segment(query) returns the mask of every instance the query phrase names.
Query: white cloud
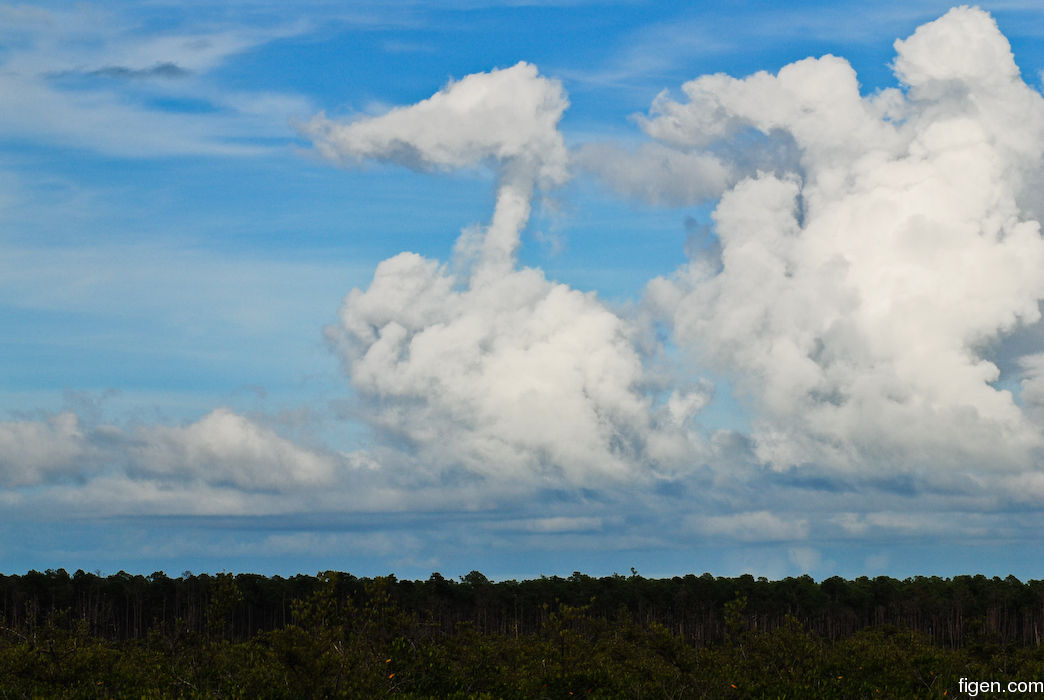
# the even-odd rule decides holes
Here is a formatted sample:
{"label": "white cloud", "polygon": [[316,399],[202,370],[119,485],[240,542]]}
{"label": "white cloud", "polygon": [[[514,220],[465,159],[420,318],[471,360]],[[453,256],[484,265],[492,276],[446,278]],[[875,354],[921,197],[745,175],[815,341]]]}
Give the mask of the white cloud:
{"label": "white cloud", "polygon": [[128,451],[134,462],[133,469],[160,478],[195,479],[245,490],[284,490],[333,482],[336,463],[332,458],[305,450],[285,439],[224,408],[218,408],[194,423],[181,427],[153,426],[140,428],[136,433],[134,443]]}
{"label": "white cloud", "polygon": [[[567,103],[559,83],[540,77],[534,67],[522,62],[512,68],[467,76],[416,105],[394,109],[382,116],[337,125],[321,117],[309,127],[321,152],[343,163],[370,157],[422,168],[466,167],[491,159],[500,177],[495,211],[489,227],[466,230],[456,245],[458,275],[435,261],[407,252],[380,263],[368,291],[353,290],[344,301],[338,326],[327,330],[343,357],[354,388],[368,405],[364,413],[373,425],[416,451],[417,463],[439,470],[461,467],[472,473],[518,479],[564,479],[571,483],[632,475],[638,462],[654,462],[672,448],[670,439],[648,439],[654,431],[650,399],[642,393],[643,369],[631,326],[600,303],[596,297],[547,280],[539,270],[515,268],[515,250],[530,213],[532,188],[538,183],[559,183],[566,178],[566,151],[556,125]],[[683,412],[696,407],[690,400]]]}
{"label": "white cloud", "polygon": [[909,39],[895,41],[897,56],[894,66],[897,77],[914,90],[926,91],[935,98],[938,88],[982,88],[991,86],[1008,93],[1013,82],[1019,80],[1019,72],[1007,41],[1003,39],[993,20],[981,10],[964,6],[950,11],[943,19],[921,25]]}
{"label": "white cloud", "polygon": [[1000,370],[984,356],[986,344],[1000,342],[1016,327],[1039,320],[1038,301],[1044,297],[1044,246],[1039,225],[1018,207],[1029,171],[1040,168],[1044,136],[1044,100],[1018,78],[1007,42],[986,13],[963,7],[924,27],[897,48],[896,70],[910,89],[860,97],[854,72],[843,59],[830,56],[791,63],[774,75],[759,73],[744,79],[710,75],[685,84],[686,103],[659,96],[643,128],[663,143],[686,150],[708,146],[743,129],[789,133],[800,153],[800,167],[791,174],[754,173],[726,192],[713,215],[721,249],[720,267],[696,259],[671,279],[651,282],[648,298],[673,320],[677,342],[727,374],[754,403],[758,455],[780,468],[812,461],[850,469],[877,469],[1026,467],[1041,442],[1040,429],[1024,416],[1008,391],[993,387]]}
{"label": "white cloud", "polygon": [[0,422],[0,485],[11,487],[30,485],[65,475],[76,475],[93,452],[85,437],[77,416],[71,413],[62,413],[44,421],[22,421]]}
{"label": "white cloud", "polygon": [[319,114],[301,129],[314,140],[318,153],[347,167],[369,159],[394,163],[421,170],[441,170],[492,165],[499,177],[496,205],[491,225],[481,234],[463,236],[457,250],[461,258],[473,258],[476,264],[475,277],[495,278],[512,271],[521,231],[529,219],[533,187],[560,184],[568,178],[568,155],[557,125],[568,102],[560,83],[540,76],[535,66],[521,62],[512,67],[469,75],[448,85],[428,99],[409,106],[395,108],[382,115],[340,123]]}
{"label": "white cloud", "polygon": [[406,252],[379,265],[369,290],[350,293],[341,311],[341,326],[329,330],[344,358],[353,386],[368,401],[373,423],[396,434],[420,451],[420,461],[445,466],[459,464],[476,473],[525,477],[536,474],[553,475],[560,470],[569,481],[581,481],[590,476],[623,477],[641,454],[644,435],[650,428],[650,401],[638,392],[643,370],[627,324],[602,306],[595,297],[548,281],[537,270],[518,270],[459,289],[460,281],[430,260]]}
{"label": "white cloud", "polygon": [[[46,419],[0,422],[0,483],[8,487],[47,485],[71,481],[88,486],[58,486],[56,492],[66,488],[86,493],[102,482],[110,485],[98,492],[109,505],[121,508],[143,501],[165,500],[184,503],[178,494],[188,484],[215,486],[214,494],[228,489],[226,496],[235,499],[237,493],[264,492],[283,493],[330,484],[338,478],[340,459],[299,447],[270,430],[221,407],[194,422],[181,426],[155,425],[126,429],[110,425],[84,426],[75,414],[63,413]],[[122,503],[116,494],[141,492]]]}
{"label": "white cloud", "polygon": [[469,75],[448,85],[430,98],[410,106],[394,108],[385,114],[341,123],[319,115],[303,127],[322,155],[343,164],[369,159],[395,162],[416,169],[447,169],[476,166],[489,159],[496,161],[510,179],[516,170],[522,179],[562,183],[567,177],[567,152],[557,124],[568,104],[560,83],[539,76],[535,66],[521,62],[512,67]]}

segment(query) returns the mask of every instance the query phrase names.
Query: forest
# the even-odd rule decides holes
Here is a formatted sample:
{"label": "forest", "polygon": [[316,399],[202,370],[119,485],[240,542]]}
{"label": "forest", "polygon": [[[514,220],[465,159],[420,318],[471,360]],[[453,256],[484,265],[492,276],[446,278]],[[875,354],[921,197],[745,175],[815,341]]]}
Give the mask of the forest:
{"label": "forest", "polygon": [[1044,681],[1044,581],[978,576],[844,579],[717,577],[707,574],[658,579],[632,575],[548,577],[493,582],[476,570],[454,581],[436,573],[421,581],[360,577],[334,571],[285,578],[251,574],[101,575],[60,569],[0,577],[0,697],[331,697],[482,698],[515,697],[751,698],[970,697],[961,681]]}

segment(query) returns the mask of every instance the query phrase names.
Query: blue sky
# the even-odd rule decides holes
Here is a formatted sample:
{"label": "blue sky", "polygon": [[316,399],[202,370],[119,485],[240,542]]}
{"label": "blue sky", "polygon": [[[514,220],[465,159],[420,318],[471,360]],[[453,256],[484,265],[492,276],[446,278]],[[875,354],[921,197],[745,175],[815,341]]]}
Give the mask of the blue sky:
{"label": "blue sky", "polygon": [[1039,233],[1044,175],[1044,13],[1036,3],[1007,1],[954,10],[942,2],[671,3],[244,3],[38,3],[0,6],[0,525],[0,570],[252,571],[285,574],[331,569],[409,577],[482,571],[492,578],[611,572],[842,576],[981,573],[1038,578],[1044,482],[1044,244]]}

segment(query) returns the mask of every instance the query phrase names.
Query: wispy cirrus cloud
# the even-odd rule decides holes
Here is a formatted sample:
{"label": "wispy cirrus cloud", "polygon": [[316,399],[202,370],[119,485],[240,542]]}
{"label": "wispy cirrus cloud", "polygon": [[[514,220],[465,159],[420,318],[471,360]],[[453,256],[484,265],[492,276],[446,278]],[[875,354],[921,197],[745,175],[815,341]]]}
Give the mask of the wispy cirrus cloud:
{"label": "wispy cirrus cloud", "polygon": [[5,96],[5,109],[0,117],[0,132],[7,136],[88,149],[125,157],[197,154],[257,154],[268,150],[258,140],[276,138],[288,141],[292,136],[287,117],[313,111],[309,100],[299,95],[232,92],[211,81],[209,74],[237,55],[276,40],[300,34],[306,27],[300,24],[261,28],[142,32],[140,26],[124,15],[84,6],[69,10],[4,6],[0,10],[7,49],[0,53],[0,88]]}

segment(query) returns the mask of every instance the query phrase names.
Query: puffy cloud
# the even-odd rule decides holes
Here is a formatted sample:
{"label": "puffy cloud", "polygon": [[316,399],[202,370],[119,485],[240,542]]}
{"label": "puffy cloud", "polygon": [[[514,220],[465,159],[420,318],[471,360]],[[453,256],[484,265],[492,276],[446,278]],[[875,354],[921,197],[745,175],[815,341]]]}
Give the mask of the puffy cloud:
{"label": "puffy cloud", "polygon": [[517,171],[523,179],[537,179],[559,184],[567,178],[567,152],[557,124],[568,103],[560,83],[539,76],[535,66],[521,61],[513,67],[474,74],[450,83],[432,97],[410,106],[396,108],[381,116],[340,123],[319,115],[304,127],[322,155],[342,163],[366,159],[394,162],[416,169],[448,169],[475,166],[492,159],[508,172]]}
{"label": "puffy cloud", "polygon": [[951,10],[943,19],[920,26],[909,39],[895,41],[897,57],[893,65],[898,78],[915,90],[929,90],[929,94],[939,94],[935,87],[973,88],[996,87],[1005,92],[1020,75],[1009,45],[1001,36],[994,21],[981,10],[965,6]]}
{"label": "puffy cloud", "polygon": [[[456,245],[456,274],[443,265],[407,252],[380,263],[368,290],[352,290],[341,307],[340,324],[327,330],[344,360],[356,394],[367,403],[363,415],[388,436],[416,453],[416,462],[438,470],[462,469],[474,474],[522,479],[562,479],[573,484],[634,474],[637,463],[654,464],[685,450],[685,437],[665,420],[662,432],[654,423],[651,398],[645,395],[643,361],[634,345],[634,328],[591,295],[548,280],[538,269],[515,269],[515,250],[530,213],[533,186],[566,178],[566,151],[556,125],[567,103],[559,83],[539,77],[535,67],[521,62],[512,68],[473,75],[454,82],[429,99],[376,117],[338,125],[320,117],[309,128],[322,152],[342,162],[372,157],[422,168],[465,167],[492,159],[500,177],[495,210],[490,225],[466,230]],[[678,397],[671,404],[671,415],[682,420],[699,406],[692,397]]]}
{"label": "puffy cloud", "polygon": [[92,451],[76,415],[68,412],[51,417],[45,421],[23,421],[0,422],[0,486],[13,487],[35,484],[50,478],[76,474],[79,467],[78,463],[86,460]]}
{"label": "puffy cloud", "polygon": [[723,195],[713,215],[721,260],[694,260],[671,278],[650,283],[647,298],[674,322],[675,340],[721,372],[726,372],[752,403],[758,456],[780,468],[812,461],[847,468],[1024,467],[1033,462],[1042,437],[1008,391],[995,386],[1001,372],[986,353],[1018,327],[1039,321],[1038,303],[1044,296],[1044,245],[1039,224],[1021,208],[1030,172],[1039,171],[1044,140],[1044,99],[1021,82],[1007,42],[987,13],[959,7],[897,44],[896,72],[909,89],[861,97],[854,71],[843,59],[830,56],[791,63],[774,75],[762,72],[741,80],[716,74],[685,84],[686,103],[659,96],[643,126],[650,135],[678,149],[707,147],[744,129],[790,136],[801,160],[791,173],[751,173]]}
{"label": "puffy cloud", "polygon": [[394,163],[421,170],[452,169],[492,164],[499,177],[497,200],[492,223],[481,236],[463,239],[461,248],[478,262],[480,276],[494,277],[510,272],[521,232],[529,218],[533,186],[559,184],[568,178],[568,153],[557,125],[568,103],[560,83],[540,76],[535,66],[521,61],[513,67],[470,75],[449,84],[433,96],[411,106],[395,108],[384,115],[342,123],[331,120],[321,113],[301,128],[313,140],[320,155],[346,166],[368,159]]}
{"label": "puffy cloud", "polygon": [[371,403],[367,409],[376,425],[399,436],[420,451],[421,462],[445,466],[460,465],[479,474],[527,477],[532,474],[553,475],[560,470],[568,480],[579,482],[592,475],[622,477],[643,452],[644,435],[650,428],[650,400],[639,392],[643,374],[641,359],[632,344],[632,329],[593,296],[546,280],[538,270],[525,269],[458,288],[459,281],[435,262],[405,252],[380,264],[368,291],[355,290],[345,299],[339,326],[328,331],[343,354],[354,388]]}
{"label": "puffy cloud", "polygon": [[74,413],[63,413],[41,421],[32,420],[0,422],[0,484],[9,487],[30,486],[72,480],[80,483],[115,478],[121,483],[138,483],[134,488],[158,489],[191,482],[246,491],[285,492],[334,482],[339,461],[333,457],[302,448],[259,425],[222,407],[185,426],[154,425],[128,429],[110,425],[85,426]]}
{"label": "puffy cloud", "polygon": [[[754,454],[779,469],[810,463],[848,470],[920,471],[944,467],[1026,467],[1041,446],[1040,428],[999,380],[992,353],[1015,329],[1039,322],[1044,248],[1038,225],[1023,208],[1044,147],[1044,101],[1020,80],[1007,43],[988,14],[961,7],[897,44],[896,74],[907,88],[863,96],[851,65],[839,57],[812,58],[743,79],[707,75],[683,85],[684,103],[661,93],[641,127],[657,141],[629,152],[592,144],[575,153],[575,162],[623,193],[666,204],[692,203],[726,188],[714,213],[715,254],[694,259],[671,278],[650,282],[646,300],[673,324],[673,341],[732,384],[750,404]],[[510,69],[466,77],[419,104],[343,125],[320,119],[312,124],[320,149],[339,159],[379,158],[426,169],[469,166],[491,159],[501,176],[493,221],[460,236],[456,267],[404,253],[379,265],[369,290],[354,290],[345,300],[338,327],[329,329],[373,424],[416,452],[420,463],[488,475],[561,474],[574,483],[715,458],[716,449],[695,439],[692,427],[711,392],[676,392],[654,403],[650,365],[637,347],[635,327],[590,296],[549,281],[539,271],[515,269],[514,251],[529,215],[533,184],[565,164],[556,125],[566,102],[560,88],[523,63]],[[510,139],[490,114],[502,108],[516,116]],[[1024,402],[1032,401],[1037,376],[1027,370]],[[947,58],[965,44],[976,60]],[[737,142],[770,151],[766,157],[745,153]],[[467,97],[494,94],[487,109]]]}
{"label": "puffy cloud", "polygon": [[182,427],[152,426],[139,429],[130,452],[134,459],[135,470],[159,477],[180,480],[192,478],[246,490],[282,490],[304,486],[314,486],[332,481],[336,463],[332,458],[306,450],[243,417],[220,407],[193,423]]}

